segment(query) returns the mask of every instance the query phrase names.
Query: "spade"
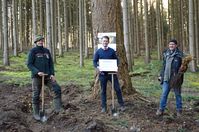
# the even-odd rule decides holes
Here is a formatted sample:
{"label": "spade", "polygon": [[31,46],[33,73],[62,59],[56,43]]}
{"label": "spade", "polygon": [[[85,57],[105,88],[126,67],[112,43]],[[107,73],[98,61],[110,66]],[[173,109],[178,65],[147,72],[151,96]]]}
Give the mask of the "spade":
{"label": "spade", "polygon": [[43,75],[42,76],[42,108],[39,113],[40,117],[40,119],[42,122],[46,122],[47,120],[47,118],[45,114],[44,103],[44,82],[45,76],[47,74],[45,74]]}

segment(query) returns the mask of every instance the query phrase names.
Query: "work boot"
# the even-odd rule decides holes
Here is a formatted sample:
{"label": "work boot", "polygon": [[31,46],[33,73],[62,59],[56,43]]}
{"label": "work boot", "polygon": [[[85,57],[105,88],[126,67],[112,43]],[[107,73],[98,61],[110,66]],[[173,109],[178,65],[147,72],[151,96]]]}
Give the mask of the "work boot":
{"label": "work boot", "polygon": [[123,112],[126,110],[125,106],[120,106],[120,111]]}
{"label": "work boot", "polygon": [[158,116],[162,116],[163,115],[163,111],[160,109],[159,108],[156,112],[157,117]]}
{"label": "work boot", "polygon": [[103,109],[102,107],[101,113],[105,113],[107,111],[105,107]]}
{"label": "work boot", "polygon": [[61,98],[58,98],[54,99],[54,108],[56,113],[59,113],[62,109],[62,103]]}
{"label": "work boot", "polygon": [[181,117],[182,115],[182,110],[178,110],[177,113],[177,117]]}
{"label": "work boot", "polygon": [[33,107],[33,118],[38,121],[40,120],[39,111],[39,104],[33,104],[32,109]]}

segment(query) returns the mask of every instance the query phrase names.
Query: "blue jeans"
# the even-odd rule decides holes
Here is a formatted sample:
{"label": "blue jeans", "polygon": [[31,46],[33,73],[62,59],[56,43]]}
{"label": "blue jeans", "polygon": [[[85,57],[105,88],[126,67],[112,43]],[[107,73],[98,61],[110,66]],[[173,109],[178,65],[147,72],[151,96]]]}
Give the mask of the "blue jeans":
{"label": "blue jeans", "polygon": [[[106,94],[107,82],[110,81],[112,82],[111,74],[105,73],[101,73],[99,76],[100,83],[101,87],[101,106],[102,108],[106,108],[106,100],[107,102]],[[119,102],[120,106],[124,106],[124,102],[122,96],[122,94],[119,83],[117,76],[118,75],[114,75],[114,89],[116,93],[118,100],[118,104]]]}
{"label": "blue jeans", "polygon": [[[162,93],[160,101],[160,108],[163,112],[165,110],[167,102],[167,100],[170,90],[169,83],[166,81],[164,81],[162,85]],[[176,101],[176,107],[177,111],[181,111],[182,109],[182,103],[181,90],[178,88],[174,88],[174,90]]]}

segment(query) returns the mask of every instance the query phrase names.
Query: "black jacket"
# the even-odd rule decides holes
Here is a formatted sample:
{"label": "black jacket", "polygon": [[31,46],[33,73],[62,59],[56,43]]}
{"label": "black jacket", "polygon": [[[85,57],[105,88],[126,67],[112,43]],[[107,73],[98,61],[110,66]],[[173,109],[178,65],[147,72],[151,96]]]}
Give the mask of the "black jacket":
{"label": "black jacket", "polygon": [[54,67],[52,59],[50,52],[47,48],[45,48],[42,46],[35,46],[37,47],[32,48],[29,53],[28,55],[27,66],[31,72],[31,77],[38,77],[38,72],[45,72],[43,73],[50,75],[48,76],[53,75],[54,75]]}

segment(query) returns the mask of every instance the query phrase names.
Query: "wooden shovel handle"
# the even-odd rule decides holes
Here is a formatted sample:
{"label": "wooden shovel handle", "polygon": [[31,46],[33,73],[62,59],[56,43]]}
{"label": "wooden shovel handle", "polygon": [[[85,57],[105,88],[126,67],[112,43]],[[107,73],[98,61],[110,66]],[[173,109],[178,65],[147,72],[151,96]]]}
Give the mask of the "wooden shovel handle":
{"label": "wooden shovel handle", "polygon": [[42,79],[42,111],[44,111],[44,85],[45,85],[44,83],[45,79],[44,81],[45,77],[46,76],[49,74],[43,74]]}

